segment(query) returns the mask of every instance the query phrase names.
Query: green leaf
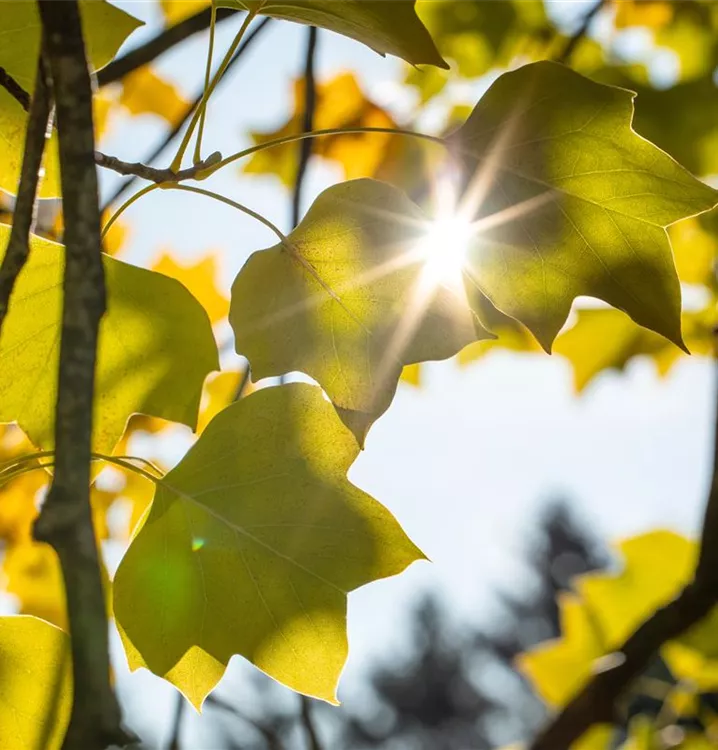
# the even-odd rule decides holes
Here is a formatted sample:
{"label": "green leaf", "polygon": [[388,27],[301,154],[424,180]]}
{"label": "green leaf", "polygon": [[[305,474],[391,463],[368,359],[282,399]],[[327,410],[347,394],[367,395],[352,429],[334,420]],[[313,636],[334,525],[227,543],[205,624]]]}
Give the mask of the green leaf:
{"label": "green leaf", "polygon": [[70,714],[72,698],[69,638],[65,632],[47,622],[31,616],[0,616],[0,681],[3,687],[0,696],[0,747],[27,750],[55,750],[61,747]]}
{"label": "green leaf", "polygon": [[[33,91],[39,48],[41,26],[35,2],[24,0],[10,0],[2,5],[2,43],[0,47],[0,65],[29,93]],[[103,0],[80,0],[80,5],[88,57],[92,67],[96,70],[110,62],[124,41],[142,22]],[[3,136],[0,140],[0,188],[12,194],[16,192],[23,152],[27,115],[21,106],[4,88],[0,88],[0,131]],[[58,156],[56,137],[53,135],[48,146],[45,162],[45,175],[41,182],[40,195],[45,198],[60,196]]]}
{"label": "green leaf", "polygon": [[[424,0],[420,0],[416,7],[420,18],[429,31],[441,54],[455,63],[455,72],[462,77],[477,78],[497,66],[508,66],[520,45],[522,50],[531,51],[531,42],[549,38],[554,29],[550,26],[542,0],[503,0],[499,3],[492,0]],[[415,76],[413,71],[408,82],[416,85],[422,82],[423,76]]]}
{"label": "green leaf", "polygon": [[[161,274],[135,267],[104,255],[108,295],[108,308],[100,327],[93,442],[94,450],[110,452],[124,430],[127,420],[132,413],[141,412],[195,427],[203,381],[207,374],[218,367],[217,348],[206,312],[180,283]],[[42,448],[52,448],[59,344],[63,261],[63,246],[33,236],[29,262],[21,273],[14,291],[0,341],[0,422],[17,421],[33,443]],[[4,253],[10,233],[9,227],[0,224],[0,247]]]}
{"label": "green leaf", "polygon": [[449,67],[439,54],[431,37],[415,13],[415,0],[321,0],[219,0],[219,5],[242,8],[265,15],[331,30],[363,43],[383,55],[392,54],[415,65],[425,63],[444,68]]}
{"label": "green leaf", "polygon": [[423,259],[416,254],[428,222],[417,207],[400,191],[384,183],[363,178],[333,186],[319,196],[297,228],[289,236],[290,250],[281,244],[252,254],[233,284],[229,319],[235,333],[237,351],[250,360],[254,380],[295,371],[304,372],[319,382],[362,442],[369,425],[390,406],[403,366],[426,360],[450,358],[478,335],[462,291],[440,287],[422,288]]}
{"label": "green leaf", "polygon": [[198,707],[220,678],[232,654],[241,654],[272,677],[295,690],[334,703],[337,682],[347,655],[346,622],[346,593],[374,580],[397,574],[423,556],[384,507],[349,482],[345,474],[359,453],[357,443],[318,388],[304,384],[292,384],[258,391],[218,413],[182,461],[160,482],[149,516],[120,564],[114,583],[114,610],[132,670],[143,665],[176,685]]}
{"label": "green leaf", "polygon": [[671,87],[657,89],[647,84],[642,75],[630,68],[605,67],[597,70],[593,76],[602,82],[627,88],[636,92],[634,126],[637,132],[667,152],[689,171],[700,176],[711,176],[718,172],[718,88],[713,78],[712,73],[693,80],[680,82]]}
{"label": "green leaf", "polygon": [[542,61],[502,75],[491,87],[466,122],[450,139],[463,155],[468,169],[490,180],[489,190],[476,214],[487,221],[469,256],[467,277],[501,311],[527,325],[547,351],[566,319],[573,301],[579,295],[595,296],[626,312],[636,322],[682,346],[680,326],[680,288],[665,227],[685,217],[709,210],[718,202],[718,193],[694,178],[667,155],[632,131],[633,95],[628,91],[595,83],[558,64]]}

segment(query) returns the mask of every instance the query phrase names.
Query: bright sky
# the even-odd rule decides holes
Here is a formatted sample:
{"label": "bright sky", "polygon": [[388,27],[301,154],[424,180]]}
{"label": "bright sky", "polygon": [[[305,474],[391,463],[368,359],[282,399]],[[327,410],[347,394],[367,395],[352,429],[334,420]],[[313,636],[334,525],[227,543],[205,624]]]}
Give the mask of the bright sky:
{"label": "bright sky", "polygon": [[[402,385],[390,411],[372,428],[365,451],[350,472],[351,480],[390,508],[433,563],[418,563],[400,577],[374,584],[350,596],[350,658],[339,694],[349,702],[370,659],[401,648],[412,600],[420,590],[438,591],[456,616],[479,620],[491,616],[492,591],[499,585],[520,586],[522,545],[544,500],[558,494],[568,497],[597,531],[612,539],[665,525],[690,534],[698,528],[707,478],[713,394],[712,374],[706,360],[686,359],[661,381],[648,361],[631,364],[626,374],[604,374],[580,400],[573,396],[569,367],[563,359],[541,355],[518,356],[503,351],[462,370],[454,361],[429,365],[421,391]],[[222,288],[228,289],[247,255],[276,241],[267,229],[227,208],[196,196],[157,191],[126,214],[133,234],[127,260],[145,264],[166,247],[187,260],[216,248],[223,260]],[[292,80],[301,69],[305,30],[290,24],[275,24],[212,101],[205,139],[208,149],[231,153],[247,145],[247,130],[274,128],[288,114]],[[400,62],[382,58],[358,44],[324,32],[320,37],[319,77],[327,77],[344,68],[354,69],[372,98],[394,108],[408,105],[393,83],[400,78]],[[289,197],[274,179],[240,177],[232,166],[209,186],[265,214],[281,227],[288,228]],[[107,151],[132,161],[142,157],[161,138],[165,125],[149,117],[132,121],[130,138],[124,122],[118,122],[113,137],[103,144]],[[198,38],[162,59],[159,69],[193,97],[203,78],[204,40]],[[121,678],[122,696],[135,703],[146,700],[139,689],[152,684],[153,722],[164,699],[172,707],[171,691],[162,691],[147,674]],[[157,21],[156,4],[129,0],[118,4],[146,21]],[[329,168],[312,170],[307,199],[339,176]],[[232,21],[221,26],[217,49],[227,46],[237,26]],[[244,670],[234,666],[231,690],[242,690]],[[169,447],[176,454],[184,441]],[[192,746],[190,726],[186,741]]]}

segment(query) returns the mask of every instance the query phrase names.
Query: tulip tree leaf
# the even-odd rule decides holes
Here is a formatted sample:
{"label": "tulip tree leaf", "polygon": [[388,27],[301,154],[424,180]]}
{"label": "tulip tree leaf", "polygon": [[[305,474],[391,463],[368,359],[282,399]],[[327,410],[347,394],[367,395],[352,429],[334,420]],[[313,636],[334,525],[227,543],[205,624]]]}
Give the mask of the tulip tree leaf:
{"label": "tulip tree leaf", "polygon": [[422,290],[422,264],[416,256],[426,220],[416,206],[399,190],[374,180],[361,179],[333,186],[319,196],[301,223],[288,237],[289,249],[282,244],[254,253],[239,273],[232,288],[230,320],[235,333],[237,351],[249,359],[254,380],[295,371],[307,373],[321,385],[361,442],[369,425],[389,407],[404,365],[452,356],[477,337],[473,319],[460,286],[457,291],[438,286]]}
{"label": "tulip tree leaf", "polygon": [[[93,446],[96,451],[110,452],[124,431],[127,420],[132,413],[141,412],[195,427],[203,382],[207,374],[218,367],[217,348],[207,315],[200,305],[180,283],[161,274],[132,266],[104,255],[108,302],[107,312],[101,321],[98,357]],[[61,245],[33,236],[29,261],[18,278],[0,340],[0,422],[17,421],[33,443],[42,448],[52,448],[61,316],[63,249]],[[0,224],[0,247],[3,255],[10,232],[9,227]]]}
{"label": "tulip tree leaf", "polygon": [[258,391],[219,412],[181,462],[159,484],[150,513],[122,561],[114,582],[114,612],[133,669],[143,666],[171,681],[198,707],[221,676],[231,656],[240,653],[272,677],[295,690],[331,702],[336,702],[336,685],[347,655],[346,594],[369,582],[399,573],[422,555],[386,508],[350,483],[345,474],[359,453],[356,441],[317,387],[297,383]]}
{"label": "tulip tree leaf", "polygon": [[665,227],[681,219],[711,209],[718,200],[718,192],[692,177],[670,157],[632,131],[633,95],[628,91],[595,83],[561,65],[542,61],[502,75],[491,87],[450,142],[460,150],[470,172],[486,174],[491,184],[478,210],[478,218],[486,220],[470,254],[467,277],[501,311],[525,324],[548,351],[567,317],[573,300],[581,294],[597,297],[626,312],[636,322],[682,346],[680,326],[680,288]]}
{"label": "tulip tree leaf", "polygon": [[4,748],[30,748],[58,750],[61,746],[69,719],[72,701],[70,643],[66,633],[53,625],[32,616],[0,616],[0,679],[2,686],[0,697],[0,746]]}
{"label": "tulip tree leaf", "polygon": [[[23,0],[10,0],[2,4],[2,42],[0,46],[0,66],[29,94],[33,89],[40,43],[41,26],[36,3]],[[79,0],[88,57],[91,65],[96,70],[110,62],[128,36],[142,24],[139,20],[103,0]],[[14,194],[17,188],[22,160],[27,114],[23,108],[4,88],[0,87],[0,157],[0,189]],[[59,171],[56,135],[52,135],[45,159],[45,173],[40,186],[40,197],[56,197],[60,195]]]}
{"label": "tulip tree leaf", "polygon": [[401,58],[412,64],[429,64],[444,68],[449,68],[439,53],[429,33],[417,16],[414,8],[416,0],[343,0],[339,2],[335,0],[219,0],[219,5],[242,8],[268,16],[315,26],[333,31],[363,43],[383,55],[391,54]]}
{"label": "tulip tree leaf", "polygon": [[635,80],[619,68],[610,67],[597,71],[596,78],[603,82],[625,87],[637,93],[634,126],[637,132],[667,152],[688,170],[699,176],[709,176],[718,172],[718,128],[715,123],[718,118],[718,87],[711,74],[693,80],[677,82],[673,87],[657,89]]}

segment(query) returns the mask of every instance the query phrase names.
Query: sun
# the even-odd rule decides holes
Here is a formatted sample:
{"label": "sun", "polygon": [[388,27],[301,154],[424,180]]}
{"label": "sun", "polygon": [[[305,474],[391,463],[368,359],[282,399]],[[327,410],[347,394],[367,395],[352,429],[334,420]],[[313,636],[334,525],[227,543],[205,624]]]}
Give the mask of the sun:
{"label": "sun", "polygon": [[475,234],[472,222],[458,214],[440,217],[431,222],[420,244],[420,252],[424,264],[423,275],[431,284],[461,288],[463,272],[466,263],[468,252]]}

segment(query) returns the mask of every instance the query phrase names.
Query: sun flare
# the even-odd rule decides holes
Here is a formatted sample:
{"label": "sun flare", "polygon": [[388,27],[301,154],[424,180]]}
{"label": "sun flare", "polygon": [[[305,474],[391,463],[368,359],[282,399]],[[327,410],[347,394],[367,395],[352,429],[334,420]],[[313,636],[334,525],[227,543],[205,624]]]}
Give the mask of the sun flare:
{"label": "sun flare", "polygon": [[466,261],[468,252],[475,233],[471,223],[459,215],[450,215],[439,218],[432,222],[421,244],[421,254],[424,261],[424,275],[427,280],[434,284],[456,287],[462,285],[462,274]]}

